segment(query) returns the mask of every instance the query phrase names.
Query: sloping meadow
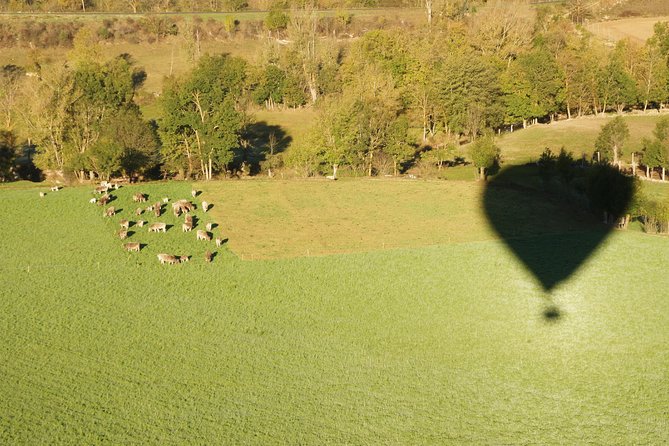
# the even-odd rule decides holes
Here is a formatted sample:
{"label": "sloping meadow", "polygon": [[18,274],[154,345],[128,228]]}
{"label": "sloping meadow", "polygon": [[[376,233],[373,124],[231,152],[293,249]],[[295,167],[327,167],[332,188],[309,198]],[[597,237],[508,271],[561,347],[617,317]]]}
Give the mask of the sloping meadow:
{"label": "sloping meadow", "polygon": [[[146,244],[140,253],[125,253],[115,233],[126,208],[134,210],[131,194],[142,190],[150,195],[147,205],[166,196],[173,199],[190,197],[190,184],[160,183],[119,189],[114,205],[125,210],[119,215],[105,220],[101,208],[89,203],[90,188],[68,188],[40,199],[36,190],[0,190],[3,205],[0,271],[0,444],[93,444],[166,443],[302,444],[551,443],[660,443],[668,439],[669,363],[668,240],[634,233],[616,233],[570,278],[548,294],[501,241],[467,241],[439,246],[281,260],[243,261],[224,247],[210,265],[201,256],[214,242],[200,242],[176,225],[163,234],[150,234],[142,227],[130,238]],[[220,220],[222,234],[235,233],[215,210],[225,210],[225,193],[216,199],[207,191],[203,196],[213,202],[212,214],[196,211],[202,222]],[[189,263],[160,266],[156,252],[194,255]],[[537,244],[559,242],[560,235],[537,235]],[[545,318],[547,302],[559,308],[559,318]],[[177,225],[169,211],[160,220]],[[655,261],[639,261],[651,250]]]}

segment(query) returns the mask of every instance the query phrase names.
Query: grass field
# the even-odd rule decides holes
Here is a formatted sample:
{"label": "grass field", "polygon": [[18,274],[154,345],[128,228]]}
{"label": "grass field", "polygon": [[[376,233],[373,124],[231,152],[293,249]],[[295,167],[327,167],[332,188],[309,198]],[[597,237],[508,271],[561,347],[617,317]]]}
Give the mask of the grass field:
{"label": "grass field", "polygon": [[[490,240],[496,237],[494,230],[487,222],[482,206],[483,185],[475,182],[451,181],[375,180],[352,179],[333,182],[325,180],[283,181],[242,181],[206,184],[200,185],[212,202],[219,203],[211,212],[213,218],[221,224],[230,240],[230,248],[243,259],[260,259],[308,256]],[[517,225],[518,233],[526,236],[552,232],[563,232],[588,223],[578,216],[573,216],[553,203],[543,202],[534,196],[512,191],[503,197],[511,210],[531,206],[544,224],[536,225],[534,221],[524,221]]]}
{"label": "grass field", "polygon": [[[0,274],[0,376],[0,444],[127,444],[131,443],[328,444],[660,444],[668,439],[669,363],[668,239],[632,233],[615,232],[568,281],[547,295],[501,241],[492,240],[341,255],[245,262],[224,248],[210,265],[198,256],[205,246],[173,227],[165,234],[138,233],[132,237],[147,244],[139,255],[124,253],[113,234],[119,217],[103,219],[87,188],[67,188],[40,200],[36,189],[1,188],[3,205]],[[361,189],[359,224],[380,225],[386,232],[407,232],[407,228],[384,226],[385,216],[377,203],[398,202],[399,212],[415,206],[414,214],[426,218],[469,201],[477,192],[437,183],[401,184],[412,189],[398,198],[394,183],[309,182],[314,214],[349,216],[332,210],[340,201],[323,199],[335,187]],[[215,198],[213,211],[224,211],[236,193],[265,194],[296,204],[295,190],[282,184],[235,182],[209,186],[204,198]],[[151,198],[188,196],[190,184],[157,183],[119,190],[115,206],[134,210],[127,198],[138,189],[150,194]],[[188,264],[160,266],[153,255],[162,250],[196,255]],[[231,227],[254,225],[255,209],[222,216]],[[560,243],[572,235],[542,235],[531,238],[537,246]],[[264,217],[271,224],[293,224],[271,208]],[[560,318],[545,319],[546,305],[557,306]],[[433,222],[449,232],[449,215]],[[479,221],[471,220],[467,230],[482,231]],[[434,209],[438,197],[453,204]],[[236,233],[224,225],[234,249]],[[561,259],[544,259],[548,267]],[[632,253],[645,253],[642,263]],[[413,195],[416,204],[402,203]]]}
{"label": "grass field", "polygon": [[653,35],[655,23],[662,21],[669,21],[669,16],[663,16],[659,17],[635,17],[616,20],[590,23],[585,28],[596,36],[604,40],[614,42],[629,38],[641,44],[645,43],[645,41]]}
{"label": "grass field", "polygon": [[[513,164],[522,164],[537,160],[545,148],[550,148],[554,153],[558,153],[561,147],[572,152],[577,159],[584,153],[590,158],[594,152],[594,143],[602,127],[612,119],[611,115],[606,117],[590,117],[568,120],[557,121],[551,124],[533,126],[510,133],[503,134],[497,141],[502,151],[502,158],[504,163]],[[631,115],[623,116],[629,127],[630,135],[625,150],[626,155],[624,159],[631,159],[629,154],[633,151],[641,151],[643,138],[652,138],[652,133],[658,120],[662,115],[655,113],[650,113],[645,115]]]}

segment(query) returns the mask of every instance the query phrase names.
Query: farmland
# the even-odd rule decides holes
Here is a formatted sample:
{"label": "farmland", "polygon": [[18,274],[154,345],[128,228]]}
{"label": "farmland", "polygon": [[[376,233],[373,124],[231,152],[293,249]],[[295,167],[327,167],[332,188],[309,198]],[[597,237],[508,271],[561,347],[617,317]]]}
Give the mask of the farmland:
{"label": "farmland", "polygon": [[[469,241],[317,257],[243,261],[235,252],[236,232],[248,222],[248,232],[260,232],[254,211],[234,213],[225,208],[244,187],[298,204],[299,192],[283,184],[212,183],[202,196],[215,204],[207,217],[219,222],[231,240],[209,266],[200,256],[205,247],[173,227],[164,234],[138,233],[130,237],[147,244],[140,254],[123,252],[114,234],[119,216],[104,220],[100,208],[88,203],[90,188],[68,188],[40,199],[35,188],[1,188],[0,195],[4,204],[1,272],[0,336],[0,442],[5,443],[164,443],[168,442],[293,444],[392,443],[661,443],[669,434],[667,420],[668,316],[666,261],[669,255],[669,239],[616,231],[573,276],[548,295],[499,239]],[[403,201],[393,182],[359,182],[358,186],[375,200],[356,202],[358,224],[372,224],[390,218],[399,234],[409,234],[398,215],[379,215],[375,202]],[[442,184],[405,185],[430,208],[439,196],[445,202],[436,214],[474,197],[469,184],[453,186],[459,193],[446,193]],[[120,189],[115,206],[129,209],[129,197],[140,189],[152,198],[189,196],[189,183],[155,183]],[[315,197],[313,213],[326,212],[325,225],[337,225],[350,208],[335,217],[332,183],[314,182],[302,187]],[[584,232],[535,234],[532,239],[538,247],[588,235]],[[160,266],[153,254],[162,251],[194,254],[189,264]],[[281,230],[290,246],[292,222],[273,212],[263,217]],[[472,217],[468,229],[485,235],[484,222]],[[435,235],[452,216],[445,213],[433,221]],[[546,305],[557,306],[559,318],[545,319]],[[653,252],[648,262],[635,261],[632,252]],[[536,258],[548,268],[561,260]],[[342,181],[343,194],[354,185]]]}

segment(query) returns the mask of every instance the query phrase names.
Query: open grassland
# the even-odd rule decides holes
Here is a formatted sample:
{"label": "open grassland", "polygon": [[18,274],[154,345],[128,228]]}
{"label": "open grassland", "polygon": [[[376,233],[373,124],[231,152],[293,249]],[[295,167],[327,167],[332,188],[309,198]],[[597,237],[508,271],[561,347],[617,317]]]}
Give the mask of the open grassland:
{"label": "open grassland", "polygon": [[[553,123],[536,125],[510,133],[503,134],[496,142],[501,148],[503,162],[509,164],[521,164],[536,161],[546,148],[550,148],[554,153],[558,153],[562,147],[572,152],[577,159],[585,153],[589,160],[594,152],[594,145],[601,128],[612,119],[615,115],[604,117],[587,117],[569,120],[557,121]],[[626,146],[624,159],[631,160],[629,153],[642,150],[642,138],[652,138],[652,133],[658,120],[666,114],[650,113],[646,115],[631,115],[623,116],[630,130],[630,137]]]}
{"label": "open grassland", "polygon": [[586,29],[591,32],[596,36],[604,40],[614,42],[628,38],[642,44],[653,35],[655,23],[663,21],[669,21],[669,16],[662,16],[660,17],[637,17],[608,21],[596,22],[586,25]]}
{"label": "open grassland", "polygon": [[[161,444],[182,442],[216,444],[581,444],[662,444],[669,436],[669,358],[668,239],[617,232],[566,282],[546,297],[536,281],[499,240],[334,256],[247,262],[223,252],[210,266],[196,258],[184,265],[160,266],[152,251],[196,251],[195,242],[172,228],[165,234],[140,234],[147,247],[139,255],[123,253],[113,233],[117,221],[103,219],[99,208],[88,203],[89,188],[68,188],[40,199],[36,190],[0,189],[3,204],[0,273],[0,395],[0,444]],[[469,192],[426,182],[414,188],[414,205],[392,188],[360,200],[395,201],[402,210],[429,199],[431,187],[442,200],[469,200]],[[173,182],[121,189],[116,205],[125,208],[130,193],[142,190],[154,198],[187,196],[191,187]],[[562,243],[566,235],[536,236],[537,260],[549,268],[561,259],[541,259],[541,245]],[[314,192],[312,213],[333,214],[338,201]],[[402,227],[387,228],[382,208],[367,215],[369,228],[378,223],[386,232],[403,231]],[[547,321],[543,316],[548,301],[559,308],[560,317]],[[280,210],[268,209],[265,220],[285,223]],[[234,200],[226,182],[221,187],[220,200]],[[640,263],[633,253],[652,253],[652,258]],[[427,201],[420,212],[428,218],[433,201]],[[322,185],[335,195],[333,187],[351,187],[341,183]],[[368,183],[360,181],[361,195],[370,194]]]}
{"label": "open grassland", "polygon": [[[200,185],[212,202],[218,203],[210,213],[221,223],[225,233],[230,239],[230,248],[243,259],[280,258],[423,246],[488,240],[497,237],[486,219],[481,203],[484,189],[482,184],[473,182],[447,181],[379,180],[350,179],[334,182],[325,180],[283,181],[239,181],[205,184]],[[517,223],[517,233],[524,235],[567,231],[588,226],[588,218],[584,216],[573,216],[555,204],[538,198],[530,192],[505,191],[502,198],[511,216],[515,210],[533,206],[545,223],[540,226],[528,221]]]}

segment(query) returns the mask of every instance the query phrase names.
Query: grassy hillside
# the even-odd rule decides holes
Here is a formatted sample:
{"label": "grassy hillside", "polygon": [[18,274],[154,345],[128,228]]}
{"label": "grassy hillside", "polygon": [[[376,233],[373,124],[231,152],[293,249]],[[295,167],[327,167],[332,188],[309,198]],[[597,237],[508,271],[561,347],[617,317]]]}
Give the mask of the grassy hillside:
{"label": "grassy hillside", "polygon": [[[510,133],[503,134],[497,141],[502,151],[502,158],[504,163],[513,164],[523,164],[527,162],[536,161],[545,148],[550,148],[555,154],[562,147],[574,154],[577,158],[584,154],[590,158],[594,152],[594,144],[602,126],[609,122],[613,116],[605,117],[588,117],[577,119],[557,121],[551,124],[537,125]],[[645,115],[632,115],[623,117],[629,126],[630,136],[625,151],[624,159],[631,159],[629,154],[633,151],[640,151],[642,147],[642,138],[651,138],[657,121],[662,115],[651,113]]]}
{"label": "grassy hillside", "polygon": [[[5,236],[0,240],[0,443],[73,443],[129,444],[128,443],[355,444],[661,443],[669,436],[666,402],[669,401],[669,280],[664,262],[669,257],[669,239],[617,232],[574,275],[547,297],[533,277],[498,240],[323,257],[245,262],[223,250],[210,266],[197,256],[185,265],[160,266],[153,255],[158,250],[198,254],[205,246],[172,227],[166,234],[132,236],[148,244],[141,254],[125,254],[113,234],[117,219],[103,220],[99,208],[88,203],[89,188],[70,188],[40,199],[36,190],[0,189]],[[175,183],[140,186],[154,198],[188,196],[189,186]],[[434,203],[425,198],[431,194],[456,201],[458,194],[441,193],[441,185],[423,184],[414,204],[425,215]],[[548,269],[560,259],[540,259],[542,244],[555,245],[579,235],[546,235],[534,238],[538,258]],[[312,212],[332,214],[334,204],[314,194]],[[132,209],[128,200],[132,187],[119,192],[117,207]],[[232,191],[223,186],[214,208],[233,200]],[[375,201],[390,202],[393,188],[380,188]],[[278,226],[285,221],[271,209],[264,218]],[[370,228],[383,219],[383,213],[365,217]],[[640,263],[630,253],[652,253],[652,258]]]}

